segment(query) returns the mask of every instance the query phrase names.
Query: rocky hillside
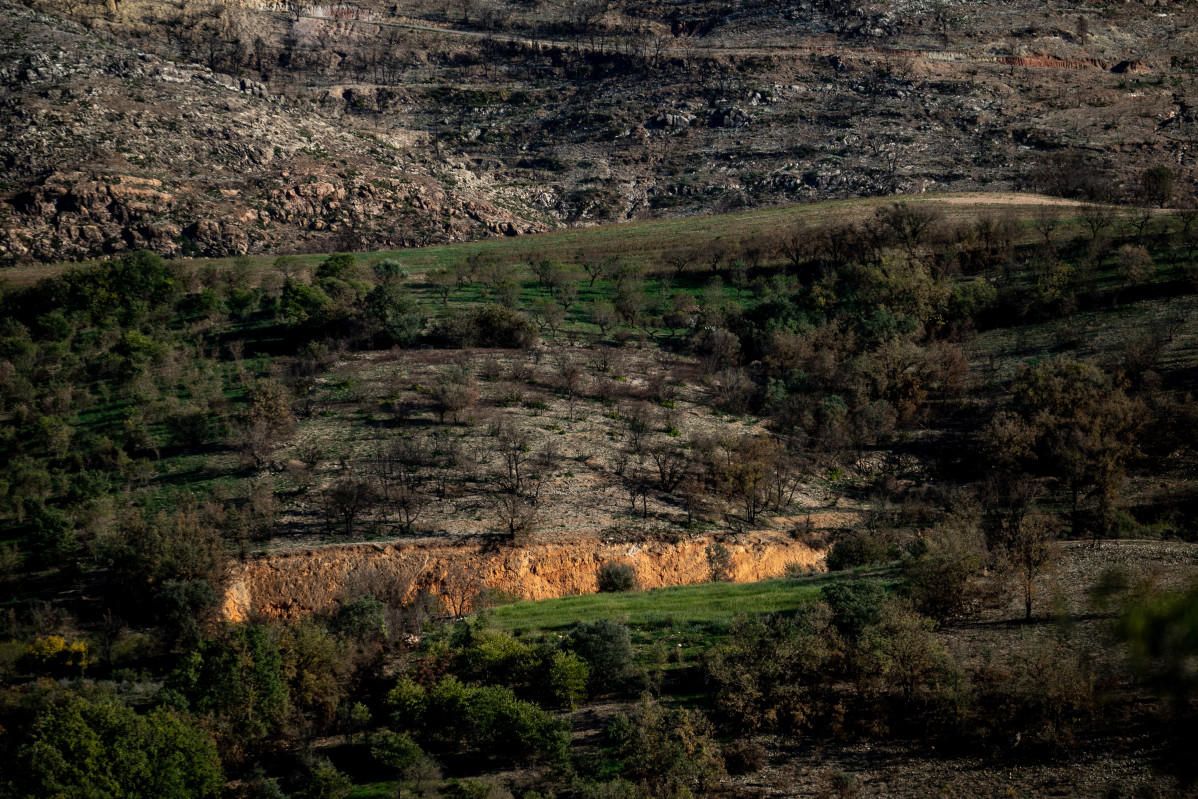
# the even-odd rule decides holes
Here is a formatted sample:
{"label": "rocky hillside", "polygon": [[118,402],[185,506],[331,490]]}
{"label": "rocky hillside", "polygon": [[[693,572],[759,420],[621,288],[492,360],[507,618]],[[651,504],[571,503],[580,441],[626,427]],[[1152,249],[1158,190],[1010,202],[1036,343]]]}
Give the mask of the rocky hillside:
{"label": "rocky hillside", "polygon": [[487,193],[439,176],[450,164],[432,170],[411,152],[427,135],[403,130],[370,133],[343,125],[304,102],[275,94],[264,83],[142,53],[115,38],[5,2],[0,6],[9,34],[0,44],[0,80],[7,88],[0,124],[0,158],[5,174],[0,215],[0,259],[58,261],[145,247],[167,255],[214,255],[409,246],[494,234],[527,233],[545,226],[489,203]]}
{"label": "rocky hillside", "polygon": [[812,2],[777,8],[750,2],[724,4],[467,2],[442,4],[265,7],[242,4],[130,0],[107,7],[63,0],[36,0],[36,10],[4,0],[0,8],[8,32],[0,43],[4,114],[0,118],[0,260],[9,263],[78,259],[144,246],[168,255],[292,252],[395,247],[574,225],[856,195],[1027,187],[1098,198],[1134,198],[1142,170],[1166,164],[1186,181],[1195,175],[1194,8],[1136,3],[1100,11],[1081,5]]}

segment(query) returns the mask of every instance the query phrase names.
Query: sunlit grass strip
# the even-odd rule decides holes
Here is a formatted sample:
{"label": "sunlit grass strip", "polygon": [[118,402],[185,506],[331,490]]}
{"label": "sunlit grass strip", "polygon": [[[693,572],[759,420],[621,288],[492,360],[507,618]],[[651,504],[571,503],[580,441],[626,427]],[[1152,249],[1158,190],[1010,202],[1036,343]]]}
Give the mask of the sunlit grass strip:
{"label": "sunlit grass strip", "polygon": [[652,627],[693,624],[728,624],[739,612],[749,615],[793,611],[802,604],[819,598],[821,588],[831,582],[854,578],[851,573],[836,573],[791,579],[783,578],[754,583],[708,583],[615,594],[597,594],[536,601],[523,601],[495,608],[491,612],[497,625],[505,631],[546,631],[567,628],[578,622],[586,623],[606,618],[614,619],[634,627]]}

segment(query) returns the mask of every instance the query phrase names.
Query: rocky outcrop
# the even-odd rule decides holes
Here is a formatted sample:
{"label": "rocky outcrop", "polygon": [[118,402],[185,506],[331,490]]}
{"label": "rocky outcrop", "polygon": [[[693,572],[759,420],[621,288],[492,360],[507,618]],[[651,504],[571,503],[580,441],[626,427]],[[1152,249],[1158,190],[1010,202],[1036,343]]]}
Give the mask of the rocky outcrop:
{"label": "rocky outcrop", "polygon": [[[478,577],[485,586],[532,600],[597,592],[597,571],[602,564],[615,561],[633,565],[642,589],[708,581],[711,571],[708,552],[715,539],[707,535],[673,540],[650,540],[631,544],[591,540],[568,544],[537,544],[526,546],[496,546],[489,541],[451,542],[441,539],[335,546],[269,554],[236,565],[221,609],[225,619],[242,620],[254,615],[289,618],[332,610],[348,585],[385,584],[389,595],[410,598],[423,589],[441,595],[452,590],[450,575],[463,570]],[[730,538],[722,543],[729,555],[731,577],[738,582],[751,582],[781,576],[794,564],[810,570],[823,569],[823,554],[784,533],[760,532]]]}

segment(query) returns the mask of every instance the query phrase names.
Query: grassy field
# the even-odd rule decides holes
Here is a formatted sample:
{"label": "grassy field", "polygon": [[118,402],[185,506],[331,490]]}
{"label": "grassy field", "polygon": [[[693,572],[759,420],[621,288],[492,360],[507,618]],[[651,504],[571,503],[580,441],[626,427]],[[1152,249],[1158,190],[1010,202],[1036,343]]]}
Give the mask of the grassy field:
{"label": "grassy field", "polygon": [[[835,582],[857,579],[860,575],[854,572],[816,574],[795,578],[783,578],[754,583],[709,583],[661,588],[647,591],[585,595],[537,601],[527,601],[501,606],[490,611],[497,626],[505,631],[542,632],[560,631],[578,623],[586,623],[608,618],[617,620],[638,631],[658,630],[673,627],[700,626],[715,630],[726,629],[737,614],[751,615],[793,611],[802,604],[819,599],[821,588]],[[892,573],[882,573],[881,577],[888,582],[896,579]]]}

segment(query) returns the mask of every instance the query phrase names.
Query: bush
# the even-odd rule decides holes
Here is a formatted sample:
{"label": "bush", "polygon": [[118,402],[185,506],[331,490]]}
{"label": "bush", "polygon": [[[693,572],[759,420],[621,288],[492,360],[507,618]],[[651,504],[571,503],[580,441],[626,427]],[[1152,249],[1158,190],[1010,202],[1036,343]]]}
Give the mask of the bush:
{"label": "bush", "polygon": [[712,726],[700,712],[683,709],[669,711],[646,697],[627,715],[618,715],[607,730],[623,764],[624,776],[637,782],[649,795],[663,799],[686,799],[710,791],[726,773],[718,746],[711,737]]}
{"label": "bush", "polygon": [[828,675],[839,667],[840,651],[839,637],[830,629],[831,613],[826,605],[819,603],[801,607],[794,617],[772,616],[761,618],[736,617],[728,640],[713,651],[707,661],[704,674],[719,722],[736,731],[798,735],[835,722],[836,702]]}
{"label": "bush", "polygon": [[520,313],[499,305],[488,305],[464,312],[452,314],[436,321],[432,328],[432,337],[461,348],[511,348],[520,349],[532,347],[539,338],[535,326]]}
{"label": "bush", "polygon": [[576,653],[571,652],[555,651],[548,661],[548,673],[545,683],[549,697],[557,705],[573,709],[581,699],[585,698],[590,671],[586,664]]}
{"label": "bush", "polygon": [[823,599],[833,611],[832,622],[841,633],[851,639],[857,638],[864,629],[877,623],[881,607],[887,596],[886,590],[879,582],[872,580],[861,580],[848,583],[837,583],[826,586],[822,589]]}
{"label": "bush", "polygon": [[353,786],[349,778],[334,767],[328,759],[322,757],[314,760],[309,767],[309,782],[305,789],[296,794],[301,799],[344,799],[349,793]]}
{"label": "bush", "polygon": [[894,554],[891,544],[882,536],[860,533],[836,541],[827,555],[828,570],[837,571],[858,567],[885,563],[891,560]]}
{"label": "bush", "polygon": [[69,641],[60,636],[52,635],[37,638],[29,645],[20,660],[21,667],[39,675],[57,676],[72,673],[82,673],[89,663],[88,645],[82,640]]}
{"label": "bush", "polygon": [[921,552],[903,562],[903,570],[905,579],[904,590],[921,613],[942,620],[966,614],[983,598],[984,590],[981,575],[986,563],[987,555],[983,536],[973,527],[942,526],[922,538]]}
{"label": "bush", "polygon": [[609,562],[602,565],[598,571],[598,588],[599,592],[614,593],[632,591],[637,589],[637,579],[634,567],[629,564],[623,563]]}
{"label": "bush", "polygon": [[603,619],[580,625],[572,632],[567,646],[585,661],[590,668],[590,687],[593,693],[603,693],[621,688],[627,684],[633,657],[630,635],[627,628],[609,619]]}
{"label": "bush", "polygon": [[442,680],[427,691],[405,676],[388,695],[387,702],[392,709],[395,724],[418,732],[423,739],[443,745],[469,747],[499,753],[533,758],[544,757],[556,761],[566,757],[569,750],[569,733],[561,721],[532,703],[519,700],[511,689],[505,687],[468,685],[451,676]]}
{"label": "bush", "polygon": [[766,753],[764,747],[755,741],[744,739],[739,739],[722,746],[722,755],[728,772],[733,775],[741,775],[759,771],[765,764]]}

